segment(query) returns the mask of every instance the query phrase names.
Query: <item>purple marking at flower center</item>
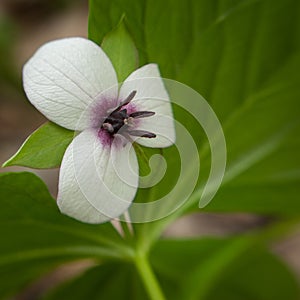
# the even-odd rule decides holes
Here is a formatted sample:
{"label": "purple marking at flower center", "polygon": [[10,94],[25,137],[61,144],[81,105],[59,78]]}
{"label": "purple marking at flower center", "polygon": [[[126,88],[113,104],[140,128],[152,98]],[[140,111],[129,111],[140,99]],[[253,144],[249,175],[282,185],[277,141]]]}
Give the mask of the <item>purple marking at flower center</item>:
{"label": "purple marking at flower center", "polygon": [[111,147],[111,145],[113,141],[113,137],[105,130],[101,128],[100,128],[98,132],[98,137],[99,137],[101,142],[104,147],[106,146]]}
{"label": "purple marking at flower center", "polygon": [[[137,111],[131,108],[130,102],[136,94],[136,91],[132,91],[129,95],[124,101],[122,101],[118,107],[110,113],[110,114],[104,121],[99,132],[105,131],[106,133],[101,139],[104,144],[107,144],[109,141],[109,135],[112,139],[115,134],[120,134],[130,140],[130,136],[150,138],[154,138],[157,136],[153,133],[148,131],[134,129],[136,126],[137,119],[153,116],[156,113],[149,111]],[[103,133],[100,134],[103,135]]]}

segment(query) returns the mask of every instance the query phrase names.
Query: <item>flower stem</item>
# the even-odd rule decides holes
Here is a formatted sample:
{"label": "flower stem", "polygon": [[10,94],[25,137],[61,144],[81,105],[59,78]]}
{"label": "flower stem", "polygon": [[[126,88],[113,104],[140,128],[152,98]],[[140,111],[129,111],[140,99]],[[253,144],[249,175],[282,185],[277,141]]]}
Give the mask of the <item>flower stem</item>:
{"label": "flower stem", "polygon": [[166,299],[154,274],[150,264],[146,256],[147,255],[142,255],[138,253],[137,252],[135,259],[135,263],[137,270],[140,275],[144,285],[145,289],[146,289],[151,300],[164,300]]}

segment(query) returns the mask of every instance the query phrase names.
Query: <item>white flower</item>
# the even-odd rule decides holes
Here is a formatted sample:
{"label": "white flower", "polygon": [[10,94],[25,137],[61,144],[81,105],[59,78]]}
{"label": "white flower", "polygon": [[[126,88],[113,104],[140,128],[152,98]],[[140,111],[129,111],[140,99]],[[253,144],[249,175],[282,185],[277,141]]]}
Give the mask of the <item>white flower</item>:
{"label": "white flower", "polygon": [[91,41],[83,38],[68,38],[48,43],[41,47],[25,65],[23,71],[23,81],[26,94],[31,103],[50,120],[66,128],[79,132],[65,152],[61,166],[59,182],[58,205],[61,212],[82,221],[92,223],[101,223],[117,217],[126,211],[135,197],[138,185],[138,163],[132,144],[132,140],[147,147],[167,147],[175,143],[175,132],[170,101],[156,64],[148,64],[131,73],[119,89],[116,73],[110,61],[101,48]]}

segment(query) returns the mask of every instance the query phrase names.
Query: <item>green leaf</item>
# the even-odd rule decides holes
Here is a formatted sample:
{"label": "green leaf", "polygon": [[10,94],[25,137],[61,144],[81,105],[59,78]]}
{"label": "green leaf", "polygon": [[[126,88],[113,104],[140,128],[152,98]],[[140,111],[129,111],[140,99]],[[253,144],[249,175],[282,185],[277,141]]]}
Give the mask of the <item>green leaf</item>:
{"label": "green leaf", "polygon": [[246,299],[253,300],[298,299],[299,295],[299,287],[293,275],[283,263],[276,257],[265,250],[251,237],[244,237],[240,238],[219,239],[207,238],[196,240],[165,240],[158,243],[154,249],[151,258],[157,272],[166,291],[168,291],[170,299],[188,299],[207,300],[226,299],[235,300]]}
{"label": "green leaf", "polygon": [[83,274],[58,287],[43,298],[43,300],[63,300],[68,299],[77,300],[88,299],[92,300],[101,299],[134,299],[132,300],[148,299],[147,295],[143,289],[142,285],[132,265],[118,264],[108,264],[108,263],[96,267],[89,270]]}
{"label": "green leaf", "polygon": [[117,27],[105,36],[102,42],[101,47],[106,53],[109,57],[117,73],[118,78],[119,82],[123,82],[130,73],[135,70],[138,66],[138,53],[133,41],[127,30],[123,19],[123,17]]}
{"label": "green leaf", "polygon": [[[275,256],[269,253],[261,251],[261,252],[256,253],[246,261],[239,261],[234,268],[234,272],[229,271],[228,276],[223,276],[220,288],[211,290],[207,298],[210,299],[224,299],[233,300],[246,299],[250,300],[257,299],[265,300],[286,299],[299,299],[299,286],[295,277],[282,262],[282,261]],[[238,275],[242,273],[242,277]],[[231,284],[233,280],[235,283]]]}
{"label": "green leaf", "polygon": [[27,139],[15,155],[6,162],[5,162],[3,166],[9,166],[16,165],[29,167],[34,168],[50,168],[59,167],[61,163],[64,154],[67,147],[71,142],[74,137],[74,132],[67,129],[61,127],[53,123],[49,122],[39,128],[27,138]]}
{"label": "green leaf", "polygon": [[[2,173],[0,177],[0,199],[2,208],[0,212],[0,233],[1,237],[0,256],[0,298],[3,299],[7,295],[11,294],[42,274],[50,270],[59,264],[70,261],[89,258],[102,261],[106,259],[115,260],[125,259],[131,254],[124,242],[109,223],[98,225],[85,224],[63,215],[59,211],[54,200],[50,195],[44,183],[37,177],[31,173]],[[19,269],[17,277],[15,271]]]}
{"label": "green leaf", "polygon": [[[300,166],[300,160],[298,154],[300,147],[300,141],[298,133],[300,128],[299,118],[300,114],[299,99],[300,93],[298,80],[291,74],[295,73],[290,65],[288,69],[289,75],[281,70],[281,80],[274,80],[258,93],[248,98],[246,102],[224,125],[228,148],[228,155],[227,170],[222,188],[206,210],[225,211],[249,211],[261,213],[292,214],[300,214],[300,209],[299,203],[296,199],[299,192]],[[300,56],[290,64],[300,65]],[[288,76],[288,80],[283,79]]]}
{"label": "green leaf", "polygon": [[[223,184],[216,196],[204,210],[221,212],[228,211],[248,211],[265,214],[292,215],[300,213],[300,204],[297,200],[300,192],[300,160],[298,154],[300,150],[299,134],[300,106],[300,78],[298,72],[300,65],[300,5],[298,0],[244,0],[213,1],[209,0],[192,1],[169,0],[163,1],[127,1],[91,0],[92,7],[89,20],[90,28],[94,27],[99,29],[96,35],[92,35],[94,39],[102,38],[106,30],[114,27],[121,15],[125,14],[125,23],[133,38],[140,55],[141,63],[153,62],[158,63],[163,76],[174,79],[187,84],[204,96],[211,105],[221,122],[224,130],[228,154],[227,169]],[[198,203],[210,169],[210,153],[207,141],[194,135],[192,127],[187,126],[191,131],[199,149],[201,160],[201,173],[197,188],[186,206],[182,207],[171,216],[158,222],[135,226],[142,243],[151,243],[167,225],[179,216],[192,210],[199,211]],[[172,151],[167,148],[170,172],[178,169],[178,159],[172,158]],[[190,117],[176,109],[174,117],[186,126]],[[164,188],[160,187],[151,191],[151,196],[166,192],[167,184]],[[173,181],[164,178],[165,182],[171,185]],[[190,168],[194,168],[192,159]]]}
{"label": "green leaf", "polygon": [[[111,31],[118,24],[119,20],[123,17],[125,12],[125,24],[128,25],[128,29],[134,40],[138,49],[143,63],[145,54],[141,48],[141,40],[143,40],[143,36],[144,34],[142,26],[144,22],[143,10],[144,0],[138,2],[134,0],[127,1],[125,2],[121,0],[111,1],[89,0],[89,11],[88,34],[89,38],[95,42],[100,45],[107,32]],[[144,50],[144,44],[142,47]],[[128,22],[126,21],[131,20]]]}
{"label": "green leaf", "polygon": [[[248,238],[228,238],[220,239],[208,238],[192,240],[187,239],[179,240],[162,240],[155,247],[151,255],[151,261],[155,269],[167,299],[204,299],[208,300],[225,299],[238,300],[242,299],[269,300],[283,299],[296,300],[299,295],[299,287],[293,275],[279,259],[255,243],[255,239]],[[143,287],[132,265],[108,263],[93,268],[49,292],[44,299],[48,300],[57,299],[106,299],[148,299]]]}

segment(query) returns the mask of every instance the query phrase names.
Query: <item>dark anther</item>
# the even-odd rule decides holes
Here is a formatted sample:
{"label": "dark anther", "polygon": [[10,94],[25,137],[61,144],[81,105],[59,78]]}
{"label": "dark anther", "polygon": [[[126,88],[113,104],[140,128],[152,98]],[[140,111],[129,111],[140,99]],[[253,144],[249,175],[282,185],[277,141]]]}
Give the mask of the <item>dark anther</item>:
{"label": "dark anther", "polygon": [[154,138],[157,136],[154,133],[142,130],[128,130],[128,132],[130,135],[140,137]]}
{"label": "dark anther", "polygon": [[126,99],[121,102],[120,106],[123,106],[129,103],[135,96],[137,92],[136,90],[135,90],[131,92]]}
{"label": "dark anther", "polygon": [[156,113],[149,111],[140,111],[134,112],[128,115],[127,110],[128,109],[122,108],[126,105],[133,99],[136,94],[136,91],[132,91],[129,95],[124,101],[122,101],[118,108],[112,111],[102,124],[102,128],[108,132],[109,134],[113,135],[120,131],[125,134],[128,134],[133,136],[151,138],[155,138],[156,136],[155,134],[147,131],[130,129],[134,126],[134,119],[135,119],[153,116]]}
{"label": "dark anther", "polygon": [[141,118],[153,116],[155,113],[156,112],[146,111],[138,111],[133,113],[132,114],[131,112],[130,117],[135,118]]}

